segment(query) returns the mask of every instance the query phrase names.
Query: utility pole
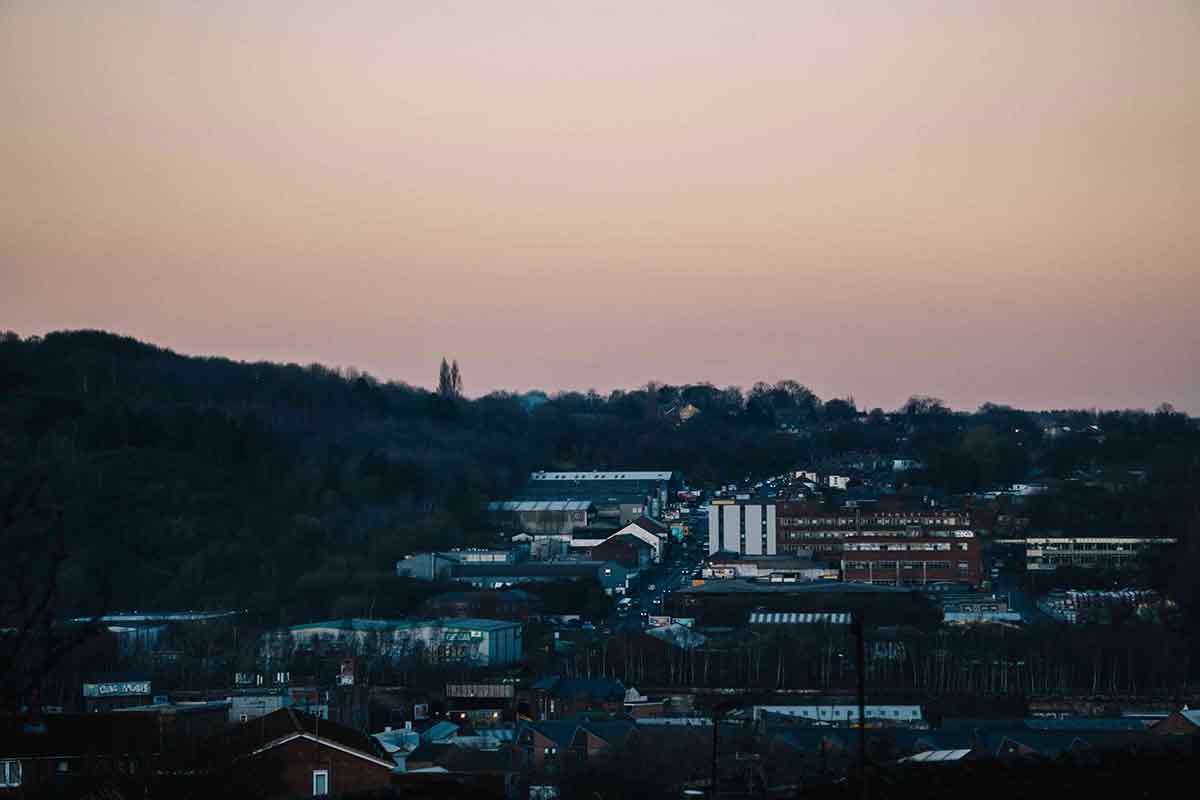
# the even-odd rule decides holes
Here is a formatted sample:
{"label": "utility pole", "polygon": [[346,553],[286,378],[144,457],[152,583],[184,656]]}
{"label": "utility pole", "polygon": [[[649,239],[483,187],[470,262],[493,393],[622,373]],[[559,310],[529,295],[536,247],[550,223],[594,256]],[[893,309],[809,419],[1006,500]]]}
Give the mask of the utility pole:
{"label": "utility pole", "polygon": [[721,711],[719,704],[713,711],[713,744],[711,774],[711,799],[715,800],[718,796],[718,728]]}
{"label": "utility pole", "polygon": [[859,781],[860,799],[867,800],[868,795],[867,782],[867,768],[865,702],[865,640],[863,610],[854,610],[852,614],[852,630],[856,638],[857,672],[857,691],[859,734]]}

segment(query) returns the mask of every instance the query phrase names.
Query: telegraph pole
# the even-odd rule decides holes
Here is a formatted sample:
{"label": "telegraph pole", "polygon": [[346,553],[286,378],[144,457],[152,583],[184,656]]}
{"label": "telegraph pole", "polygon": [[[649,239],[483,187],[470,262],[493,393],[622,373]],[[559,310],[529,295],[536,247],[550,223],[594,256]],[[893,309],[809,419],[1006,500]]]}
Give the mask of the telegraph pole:
{"label": "telegraph pole", "polygon": [[867,779],[867,746],[865,708],[865,639],[863,615],[863,610],[854,610],[852,614],[852,630],[856,638],[857,682],[857,691],[859,734],[859,783],[860,797],[864,800],[868,798]]}

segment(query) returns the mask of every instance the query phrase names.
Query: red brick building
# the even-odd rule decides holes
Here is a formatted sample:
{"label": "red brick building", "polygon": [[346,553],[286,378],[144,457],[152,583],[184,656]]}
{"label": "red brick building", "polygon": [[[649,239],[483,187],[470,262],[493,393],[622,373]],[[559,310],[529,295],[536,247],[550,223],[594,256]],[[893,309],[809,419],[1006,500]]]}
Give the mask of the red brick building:
{"label": "red brick building", "polygon": [[238,791],[265,798],[337,794],[381,789],[389,786],[395,764],[373,738],[351,729],[290,708],[285,708],[243,724],[211,742],[209,769]]}
{"label": "red brick building", "polygon": [[967,512],[939,509],[905,510],[885,507],[876,509],[846,508],[831,509],[804,503],[780,503],[777,507],[778,548],[780,553],[804,553],[810,550],[814,558],[840,564],[843,580],[902,585],[920,585],[937,582],[951,582],[975,585],[981,581],[980,543]]}
{"label": "red brick building", "polygon": [[948,582],[978,585],[981,579],[980,541],[971,531],[937,532],[938,533],[918,537],[900,536],[877,536],[859,538],[843,543],[841,564],[842,580],[887,584],[916,586],[942,582]]}
{"label": "red brick building", "polygon": [[612,561],[632,570],[648,569],[653,564],[654,550],[652,545],[636,536],[627,533],[612,536],[601,543],[592,547],[589,555],[593,560],[604,561]]}

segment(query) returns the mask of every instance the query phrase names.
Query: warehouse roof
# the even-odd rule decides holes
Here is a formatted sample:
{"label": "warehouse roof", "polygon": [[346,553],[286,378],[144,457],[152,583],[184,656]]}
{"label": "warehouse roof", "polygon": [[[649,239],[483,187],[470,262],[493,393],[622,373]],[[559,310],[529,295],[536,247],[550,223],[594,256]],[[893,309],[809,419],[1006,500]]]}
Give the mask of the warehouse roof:
{"label": "warehouse roof", "polygon": [[607,481],[620,480],[669,481],[673,475],[673,471],[627,471],[618,470],[614,471],[551,472],[532,472],[529,480],[556,481],[581,481],[600,480]]}
{"label": "warehouse roof", "polygon": [[748,621],[752,625],[777,624],[833,624],[846,625],[851,623],[851,613],[845,612],[806,613],[783,612],[752,612]]}
{"label": "warehouse roof", "polygon": [[488,511],[534,512],[543,511],[586,511],[594,504],[588,500],[506,500],[504,501],[493,501],[488,504]]}
{"label": "warehouse roof", "polygon": [[707,580],[704,584],[679,589],[674,593],[683,595],[714,594],[784,593],[792,594],[914,594],[911,588],[885,585],[827,581],[817,581],[806,583],[771,583],[746,579]]}

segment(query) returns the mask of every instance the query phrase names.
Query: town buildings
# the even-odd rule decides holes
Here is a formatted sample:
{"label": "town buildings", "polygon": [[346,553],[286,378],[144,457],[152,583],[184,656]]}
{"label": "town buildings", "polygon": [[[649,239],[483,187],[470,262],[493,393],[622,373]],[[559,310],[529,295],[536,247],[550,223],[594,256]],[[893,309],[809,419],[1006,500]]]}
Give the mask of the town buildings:
{"label": "town buildings", "polygon": [[501,530],[541,535],[569,537],[576,529],[583,528],[596,519],[597,513],[595,504],[587,499],[540,500],[514,499],[490,502],[487,507],[488,518]]}
{"label": "town buildings", "polygon": [[356,730],[289,708],[285,708],[234,728],[208,744],[208,768],[220,776],[230,790],[253,791],[255,796],[266,798],[303,796],[310,797],[379,790],[390,785],[395,762],[375,739]]}
{"label": "town buildings", "polygon": [[375,653],[395,659],[407,656],[419,656],[432,663],[457,663],[487,666],[510,664],[520,659],[523,652],[522,624],[513,621],[464,618],[449,618],[426,620],[377,620],[352,618],[295,625],[287,630],[294,647],[311,648],[319,644],[336,644],[354,653]]}
{"label": "town buildings", "polygon": [[977,585],[982,579],[980,543],[968,513],[943,509],[902,510],[849,508],[827,509],[804,503],[780,503],[778,513],[781,552],[811,552],[813,557],[840,560],[843,580],[915,586],[944,582]]}
{"label": "town buildings", "polygon": [[[679,474],[671,470],[606,470],[564,472],[542,471],[532,473],[520,496],[530,499],[590,499],[600,505],[610,498],[624,497],[634,501],[624,505],[642,505],[641,509],[618,509],[623,524],[643,514],[658,518],[667,507],[668,501],[680,484]],[[635,502],[640,497],[641,503]]]}
{"label": "town buildings", "polygon": [[1135,568],[1145,556],[1162,548],[1176,544],[1177,539],[1157,537],[1086,537],[1033,536],[1022,539],[1000,539],[997,544],[1024,549],[1026,569],[1030,571],[1052,571],[1062,567],[1096,568],[1123,571]]}
{"label": "town buildings", "polygon": [[709,508],[708,531],[708,553],[713,554],[724,552],[745,555],[773,555],[778,553],[777,512],[775,502],[759,500],[720,499],[712,501]]}

